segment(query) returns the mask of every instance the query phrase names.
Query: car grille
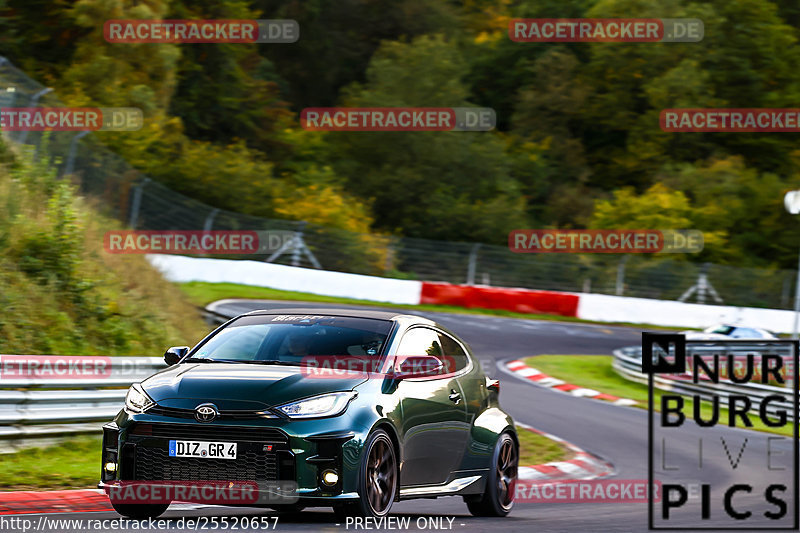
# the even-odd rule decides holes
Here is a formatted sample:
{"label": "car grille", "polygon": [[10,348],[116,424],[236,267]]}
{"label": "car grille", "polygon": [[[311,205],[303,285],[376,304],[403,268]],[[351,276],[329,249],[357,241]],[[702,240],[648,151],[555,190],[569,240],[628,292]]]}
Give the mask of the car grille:
{"label": "car grille", "polygon": [[237,427],[206,424],[185,424],[135,423],[130,430],[130,434],[140,436],[149,436],[167,439],[175,439],[209,441],[210,440],[244,442],[288,443],[288,436],[281,429],[266,427]]}
{"label": "car grille", "polygon": [[[268,411],[227,410],[224,410],[219,413],[218,419],[223,420],[255,420],[271,418],[278,418],[278,416]],[[146,411],[150,414],[175,418],[190,419],[195,419],[195,409],[190,409],[174,408],[155,405]]]}
{"label": "car grille", "polygon": [[245,451],[239,450],[236,460],[169,457],[167,449],[160,448],[137,446],[135,454],[135,479],[160,481],[165,480],[188,481],[275,481],[279,480],[277,454],[272,452],[260,452],[252,449]]}

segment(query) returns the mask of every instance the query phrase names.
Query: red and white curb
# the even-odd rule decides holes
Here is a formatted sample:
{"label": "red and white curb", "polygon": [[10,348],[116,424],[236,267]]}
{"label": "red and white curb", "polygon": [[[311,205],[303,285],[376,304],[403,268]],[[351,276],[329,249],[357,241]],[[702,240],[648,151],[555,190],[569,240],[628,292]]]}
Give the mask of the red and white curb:
{"label": "red and white curb", "polygon": [[504,367],[509,371],[519,377],[530,381],[538,385],[570,394],[574,396],[611,402],[615,405],[630,406],[637,404],[635,400],[623,398],[603,393],[599,391],[570,384],[562,380],[549,376],[519,360],[513,360],[508,362],[504,363]]}
{"label": "red and white curb", "polygon": [[556,461],[543,464],[518,467],[518,479],[527,481],[588,480],[607,477],[614,474],[615,470],[612,464],[598,457],[559,437],[536,429],[525,424],[515,423],[520,427],[538,434],[557,442],[571,451],[573,455],[570,459],[562,461]]}
{"label": "red and white curb", "polygon": [[[74,489],[72,490],[40,491],[18,491],[0,492],[0,515],[94,512],[114,512],[108,497],[102,489]],[[175,502],[168,507],[170,511],[200,509],[213,506],[205,504],[198,504],[182,502]]]}

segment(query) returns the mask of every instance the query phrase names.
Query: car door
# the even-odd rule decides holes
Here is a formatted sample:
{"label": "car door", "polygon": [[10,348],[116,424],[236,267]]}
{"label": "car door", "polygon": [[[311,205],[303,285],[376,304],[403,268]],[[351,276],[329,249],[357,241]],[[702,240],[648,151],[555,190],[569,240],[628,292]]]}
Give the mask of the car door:
{"label": "car door", "polygon": [[[402,417],[403,465],[400,478],[401,486],[413,486],[445,483],[461,462],[469,434],[464,396],[457,379],[451,374],[403,379],[398,383],[396,392],[400,398]],[[396,353],[397,360],[407,356],[432,355],[443,358],[441,342],[438,332],[426,327],[414,327],[406,332],[401,340]]]}
{"label": "car door", "polygon": [[488,397],[486,375],[481,368],[480,361],[470,355],[461,343],[446,333],[439,333],[442,347],[452,371],[456,373],[459,384],[463,393],[463,399],[467,417],[467,422],[470,427],[470,434],[463,460],[459,468],[465,470],[485,468],[487,461],[486,453],[491,453],[492,448],[487,449],[483,443],[473,441],[472,428],[476,418],[483,412],[487,405]]}

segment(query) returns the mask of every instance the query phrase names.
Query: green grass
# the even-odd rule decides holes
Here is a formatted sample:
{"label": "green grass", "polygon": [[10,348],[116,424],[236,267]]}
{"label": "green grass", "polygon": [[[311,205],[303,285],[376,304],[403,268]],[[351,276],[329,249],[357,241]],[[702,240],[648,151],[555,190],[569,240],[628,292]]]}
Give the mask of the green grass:
{"label": "green grass", "polygon": [[[548,375],[578,386],[596,390],[600,392],[637,401],[636,407],[647,409],[648,401],[648,390],[646,385],[632,382],[619,375],[612,369],[612,356],[561,355],[543,355],[524,359],[525,363]],[[749,429],[791,436],[793,435],[793,424],[778,428],[770,427],[762,423],[756,412],[750,412],[750,419],[754,426]],[[686,423],[692,423],[691,416],[693,401],[687,397],[683,411],[688,414]],[[712,412],[708,402],[702,402],[701,413],[704,419],[709,419]],[[655,410],[659,410],[662,392],[654,390]],[[720,409],[720,419],[721,423],[727,423],[728,415],[727,409]]]}
{"label": "green grass", "polygon": [[520,443],[520,451],[519,466],[526,466],[547,463],[566,459],[569,453],[566,447],[559,443],[541,435],[521,427],[517,426],[517,432]]}
{"label": "green grass", "polygon": [[42,448],[30,448],[11,454],[0,455],[0,491],[12,490],[90,488],[95,488],[100,478],[100,455],[102,436],[76,436],[55,445]]}
{"label": "green grass", "polygon": [[[100,460],[101,436],[79,436],[65,440],[59,444],[41,448],[29,448],[16,453],[0,455],[0,491],[17,490],[51,490],[85,488],[96,488],[100,474]],[[564,459],[569,452],[561,444],[523,428],[518,428],[520,443],[520,465],[539,464]]]}
{"label": "green grass", "polygon": [[416,305],[396,304],[329,296],[293,291],[287,291],[269,288],[227,283],[188,282],[178,284],[191,302],[198,306],[203,306],[218,300],[230,298],[302,301],[397,308],[422,311],[443,312],[466,314],[499,316],[503,317],[592,324],[612,326],[645,327],[649,329],[673,331],[677,328],[672,328],[643,324],[621,323],[601,323],[584,320],[578,318],[547,314],[530,314],[501,310],[482,309],[430,304]]}
{"label": "green grass", "polygon": [[[43,152],[36,161],[28,148],[21,150],[17,161],[11,166],[0,163],[0,343],[0,353],[13,354],[104,355],[161,355],[167,346],[193,344],[203,337],[208,329],[196,309],[178,288],[168,281],[140,255],[107,253],[103,246],[105,232],[123,227],[120,223],[102,216],[91,201],[80,196],[78,189],[67,180],[60,180]],[[0,142],[0,162],[4,159]]]}

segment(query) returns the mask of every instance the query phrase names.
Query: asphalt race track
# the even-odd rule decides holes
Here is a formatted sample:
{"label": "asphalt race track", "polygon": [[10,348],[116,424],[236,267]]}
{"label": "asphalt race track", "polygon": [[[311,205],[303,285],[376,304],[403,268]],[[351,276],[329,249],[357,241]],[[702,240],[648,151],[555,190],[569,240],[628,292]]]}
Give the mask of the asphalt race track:
{"label": "asphalt race track", "polygon": [[[647,479],[647,411],[642,409],[615,406],[604,402],[580,398],[527,383],[493,366],[499,361],[539,354],[610,354],[613,349],[640,343],[642,331],[628,328],[445,313],[420,312],[419,314],[435,320],[464,338],[496,377],[502,379],[500,401],[516,420],[561,437],[615,464],[618,479]],[[392,516],[411,516],[411,530],[416,529],[417,519],[444,517],[443,526],[448,527],[447,517],[452,518],[452,531],[618,532],[647,531],[647,503],[517,503],[509,516],[502,519],[473,518],[460,497],[399,502],[393,506]],[[747,449],[737,469],[733,470],[726,455],[710,445],[697,476],[712,483],[724,482],[735,473],[737,482],[750,473],[751,480],[764,475],[762,466],[765,450],[757,444]],[[696,461],[699,435],[707,442],[724,437],[736,454],[745,436],[755,435],[744,430],[725,428],[698,429],[693,423],[684,426],[669,451],[674,461]],[[276,531],[344,531],[345,523],[338,524],[330,508],[306,509],[300,515],[280,515]],[[255,309],[321,306],[291,302],[231,300],[215,308],[217,312],[234,315]],[[183,517],[275,514],[268,510],[236,509],[219,507],[185,511],[171,510],[161,517],[175,520]],[[736,495],[736,507],[749,508],[755,515],[773,507],[765,503],[762,493]],[[703,527],[730,525],[721,518],[722,504],[715,500],[711,506],[711,519],[702,522]],[[119,518],[115,513],[85,513],[58,516],[65,518]],[[688,527],[700,525],[698,509],[694,519],[670,525]],[[785,439],[773,449],[788,449],[789,439]],[[791,473],[786,471],[785,480],[791,492]],[[791,511],[792,494],[785,495]]]}

